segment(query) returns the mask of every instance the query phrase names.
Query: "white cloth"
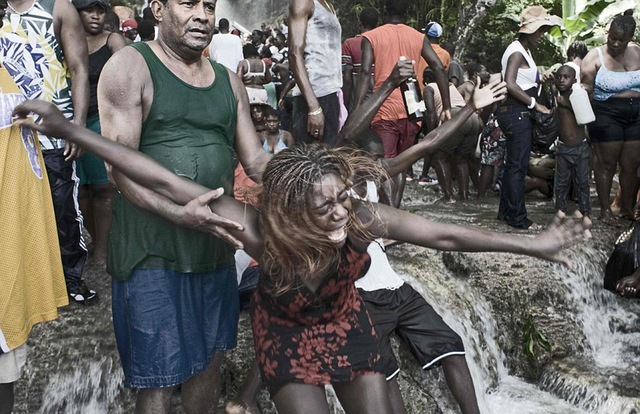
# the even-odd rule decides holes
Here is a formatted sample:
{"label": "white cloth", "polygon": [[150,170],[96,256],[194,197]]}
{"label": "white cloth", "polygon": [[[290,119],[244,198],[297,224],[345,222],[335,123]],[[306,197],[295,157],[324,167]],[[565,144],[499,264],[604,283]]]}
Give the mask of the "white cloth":
{"label": "white cloth", "polygon": [[[383,248],[383,239],[377,239],[368,246],[367,251],[371,259],[371,263],[368,272],[361,278],[355,282],[355,286],[360,289],[367,291],[373,291],[381,289],[394,290],[402,286],[404,282],[395,272],[391,267],[386,254]],[[363,200],[375,203],[379,202],[379,198],[375,182],[367,181],[367,194]],[[350,197],[357,199],[363,199],[351,190]]]}
{"label": "white cloth", "polygon": [[527,90],[538,86],[538,69],[530,53],[526,51],[520,42],[516,40],[509,45],[505,51],[501,59],[502,73],[503,78],[504,78],[507,66],[507,63],[510,56],[515,53],[521,53],[530,67],[526,69],[518,68],[516,83],[522,90]]}
{"label": "white cloth", "polygon": [[213,36],[209,48],[209,55],[212,60],[221,64],[228,68],[235,73],[238,67],[238,63],[244,59],[240,37],[229,33],[223,34],[220,33]]}
{"label": "white cloth", "polygon": [[24,370],[27,358],[27,347],[26,343],[17,348],[6,353],[0,354],[0,384],[12,383],[20,379]]}

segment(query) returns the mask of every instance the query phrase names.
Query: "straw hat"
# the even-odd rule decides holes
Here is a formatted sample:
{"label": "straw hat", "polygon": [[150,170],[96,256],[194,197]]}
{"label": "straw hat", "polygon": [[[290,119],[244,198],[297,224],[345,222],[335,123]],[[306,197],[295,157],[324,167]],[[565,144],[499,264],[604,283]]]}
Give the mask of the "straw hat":
{"label": "straw hat", "polygon": [[520,17],[520,28],[517,33],[531,34],[537,31],[540,27],[547,26],[562,26],[562,19],[558,16],[546,14],[548,13],[542,6],[531,6],[523,11]]}

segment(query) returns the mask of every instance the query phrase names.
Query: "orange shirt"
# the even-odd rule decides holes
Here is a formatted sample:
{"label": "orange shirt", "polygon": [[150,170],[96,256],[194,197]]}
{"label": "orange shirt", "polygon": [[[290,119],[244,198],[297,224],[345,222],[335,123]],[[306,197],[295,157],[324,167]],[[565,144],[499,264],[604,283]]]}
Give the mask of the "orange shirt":
{"label": "orange shirt", "polygon": [[[434,51],[443,65],[445,73],[448,74],[451,58],[450,54],[438,44],[431,44]],[[424,84],[422,79],[424,70],[429,66],[425,60],[421,58],[418,66],[418,70],[416,74],[421,86]]]}
{"label": "orange shirt", "polygon": [[[374,75],[374,92],[380,87],[390,74],[401,56],[417,62],[421,59],[422,46],[424,38],[424,34],[404,24],[387,24],[362,34],[370,41],[373,50],[375,70]],[[400,90],[396,88],[383,104],[373,120],[375,122],[382,120],[395,120],[407,118]]]}

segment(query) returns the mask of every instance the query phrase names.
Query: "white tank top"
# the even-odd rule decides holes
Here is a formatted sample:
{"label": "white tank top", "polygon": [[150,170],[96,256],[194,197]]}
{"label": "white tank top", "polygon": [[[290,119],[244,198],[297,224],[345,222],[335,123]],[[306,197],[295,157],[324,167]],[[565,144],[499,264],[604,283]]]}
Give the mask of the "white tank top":
{"label": "white tank top", "polygon": [[[367,251],[371,259],[371,263],[368,272],[361,278],[355,282],[355,287],[367,291],[373,291],[383,289],[394,290],[402,286],[404,282],[395,272],[391,267],[384,249],[382,239],[377,239],[368,246]],[[367,194],[365,200],[373,203],[377,203],[379,199],[375,183],[371,181],[367,181]],[[352,191],[349,196],[357,199],[361,199],[356,193]]]}
{"label": "white tank top", "polygon": [[510,56],[515,53],[521,53],[530,67],[526,69],[518,68],[516,80],[516,84],[524,91],[538,86],[538,72],[537,67],[530,53],[526,51],[520,42],[516,40],[509,45],[502,56],[501,62],[502,70],[501,72],[504,79],[507,66],[507,63]]}

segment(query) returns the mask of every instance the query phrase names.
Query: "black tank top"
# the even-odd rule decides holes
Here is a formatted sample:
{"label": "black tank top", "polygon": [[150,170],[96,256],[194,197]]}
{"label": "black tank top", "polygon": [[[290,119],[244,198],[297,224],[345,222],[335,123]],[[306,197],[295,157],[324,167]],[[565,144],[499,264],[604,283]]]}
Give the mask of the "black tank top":
{"label": "black tank top", "polygon": [[92,115],[98,113],[97,90],[98,81],[103,68],[111,56],[111,52],[108,46],[108,37],[107,42],[98,50],[88,56],[89,60],[89,76],[90,98],[89,102],[88,115]]}

